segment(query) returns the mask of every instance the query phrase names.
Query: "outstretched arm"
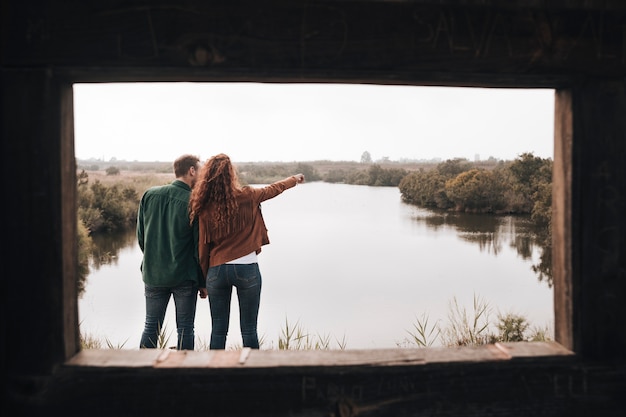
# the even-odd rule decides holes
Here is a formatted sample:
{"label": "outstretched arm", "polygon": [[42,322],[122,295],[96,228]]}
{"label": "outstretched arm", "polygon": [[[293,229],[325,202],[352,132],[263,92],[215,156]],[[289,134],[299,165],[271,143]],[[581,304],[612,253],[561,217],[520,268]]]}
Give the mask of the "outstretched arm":
{"label": "outstretched arm", "polygon": [[295,187],[298,184],[304,182],[304,175],[300,173],[301,174],[296,174],[279,181],[261,188],[255,188],[253,192],[255,196],[254,199],[259,202],[262,202],[273,198],[280,194],[287,189]]}

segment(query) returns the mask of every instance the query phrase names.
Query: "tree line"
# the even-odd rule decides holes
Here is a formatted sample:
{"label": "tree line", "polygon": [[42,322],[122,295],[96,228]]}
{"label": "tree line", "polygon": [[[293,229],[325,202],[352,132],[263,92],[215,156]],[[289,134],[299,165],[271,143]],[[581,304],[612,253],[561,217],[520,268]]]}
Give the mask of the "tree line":
{"label": "tree line", "polygon": [[[525,153],[512,161],[501,161],[488,167],[459,158],[447,160],[433,167],[409,170],[405,168],[375,164],[354,164],[326,165],[323,172],[313,163],[250,163],[238,165],[238,174],[243,184],[267,184],[297,173],[303,173],[308,182],[318,181],[358,185],[399,187],[403,201],[423,207],[477,213],[510,214],[530,214],[535,223],[549,225],[551,212],[551,188],[552,160],[537,157],[530,153]],[[90,182],[88,173],[83,168],[77,175],[77,187],[78,217],[90,234],[119,230],[134,227],[139,200],[146,189],[163,181],[161,177],[142,176],[126,180],[117,167],[108,167],[105,172],[107,176],[120,178],[107,184],[97,180]]]}
{"label": "tree line", "polygon": [[537,157],[530,153],[524,153],[513,161],[501,162],[492,169],[478,168],[466,160],[456,159],[446,161],[429,170],[419,170],[404,176],[398,186],[405,202],[424,207],[475,213],[514,214],[530,214],[535,222],[542,224],[549,224],[551,215],[552,160]]}

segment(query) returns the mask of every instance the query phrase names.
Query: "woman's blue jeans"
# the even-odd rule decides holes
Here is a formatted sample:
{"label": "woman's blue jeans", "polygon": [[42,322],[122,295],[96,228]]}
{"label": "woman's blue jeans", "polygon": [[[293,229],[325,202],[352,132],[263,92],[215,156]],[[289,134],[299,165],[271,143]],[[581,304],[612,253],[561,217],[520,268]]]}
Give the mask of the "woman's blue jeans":
{"label": "woman's blue jeans", "polygon": [[191,281],[187,281],[176,287],[156,287],[145,285],[146,314],[145,325],[140,344],[140,348],[155,348],[160,347],[160,335],[164,332],[163,325],[167,307],[171,296],[173,296],[175,307],[175,313],[178,339],[177,344],[177,350],[194,350],[194,342],[195,338],[194,327],[198,289],[196,284]]}
{"label": "woman's blue jeans", "polygon": [[225,349],[226,341],[229,325],[232,288],[236,287],[239,306],[240,320],[240,328],[243,341],[243,346],[258,349],[259,345],[257,330],[257,324],[260,301],[261,285],[261,274],[257,263],[250,264],[223,264],[209,268],[206,283],[212,323],[212,329],[210,341],[210,349]]}

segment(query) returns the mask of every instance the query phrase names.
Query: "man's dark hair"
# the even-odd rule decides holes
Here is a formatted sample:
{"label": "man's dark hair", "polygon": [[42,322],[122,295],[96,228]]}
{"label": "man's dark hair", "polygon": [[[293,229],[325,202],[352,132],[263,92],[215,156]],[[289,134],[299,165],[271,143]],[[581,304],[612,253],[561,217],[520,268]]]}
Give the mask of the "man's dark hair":
{"label": "man's dark hair", "polygon": [[175,160],[173,165],[174,167],[174,171],[176,178],[182,177],[182,176],[186,175],[191,167],[197,167],[200,160],[200,158],[194,155],[186,154],[181,156]]}

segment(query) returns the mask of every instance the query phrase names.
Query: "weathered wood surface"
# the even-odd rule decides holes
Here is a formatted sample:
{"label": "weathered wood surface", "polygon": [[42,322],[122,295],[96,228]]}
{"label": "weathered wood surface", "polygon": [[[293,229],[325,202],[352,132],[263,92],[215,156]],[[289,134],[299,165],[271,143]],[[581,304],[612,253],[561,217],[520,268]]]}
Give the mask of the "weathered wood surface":
{"label": "weathered wood surface", "polygon": [[[601,7],[593,8],[585,1],[513,2],[508,0],[494,1],[358,1],[320,0],[316,1],[273,1],[270,7],[261,1],[113,2],[57,1],[37,11],[30,2],[13,2],[3,28],[11,42],[5,46],[2,58],[7,67],[32,66],[126,68],[131,78],[136,76],[168,78],[168,70],[185,69],[189,76],[240,79],[264,77],[271,79],[303,77],[307,79],[388,82],[416,82],[442,84],[541,85],[552,86],[570,81],[581,74],[596,76],[624,76],[626,72],[626,7],[619,1],[601,1]],[[162,67],[160,76],[142,71],[149,67]]]}
{"label": "weathered wood surface", "polygon": [[[30,404],[29,412],[58,412],[67,415],[114,416],[134,415],[139,410],[146,415],[168,415],[277,416],[330,416],[407,415],[420,416],[549,415],[566,416],[609,415],[620,410],[622,392],[619,387],[625,376],[623,368],[616,370],[606,365],[580,366],[573,354],[554,343],[514,343],[470,348],[447,349],[443,348],[334,351],[228,351],[206,352],[89,350],[81,352],[58,370]],[[37,403],[45,404],[45,410],[38,408]]]}
{"label": "weathered wood surface", "polygon": [[246,348],[239,350],[195,351],[180,351],[169,349],[116,350],[112,349],[96,350],[83,350],[66,362],[65,366],[94,367],[211,368],[232,368],[243,369],[289,367],[297,368],[316,367],[331,367],[380,366],[397,367],[438,363],[483,362],[546,357],[570,356],[574,354],[555,342],[517,343],[499,343],[475,347],[451,348],[395,349],[320,350],[253,350]]}

